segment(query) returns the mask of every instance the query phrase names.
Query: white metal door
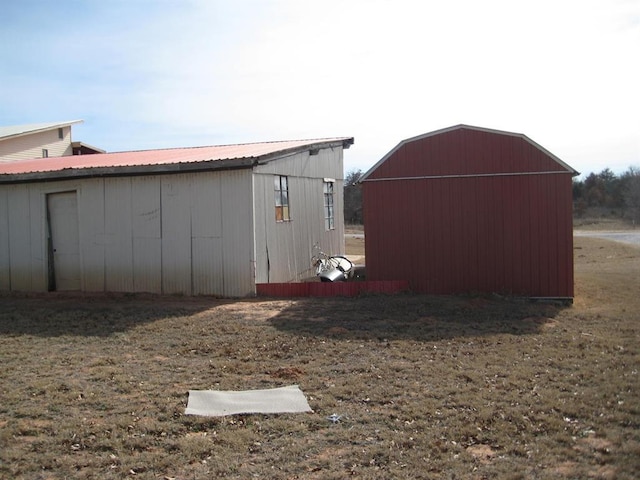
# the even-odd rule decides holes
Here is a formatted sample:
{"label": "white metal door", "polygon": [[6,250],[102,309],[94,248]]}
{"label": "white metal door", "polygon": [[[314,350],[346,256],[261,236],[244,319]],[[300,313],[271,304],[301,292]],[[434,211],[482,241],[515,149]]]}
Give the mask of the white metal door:
{"label": "white metal door", "polygon": [[49,253],[50,265],[50,289],[59,291],[66,290],[80,290],[80,270],[79,237],[77,195],[76,191],[66,192],[47,195],[48,218],[50,233]]}

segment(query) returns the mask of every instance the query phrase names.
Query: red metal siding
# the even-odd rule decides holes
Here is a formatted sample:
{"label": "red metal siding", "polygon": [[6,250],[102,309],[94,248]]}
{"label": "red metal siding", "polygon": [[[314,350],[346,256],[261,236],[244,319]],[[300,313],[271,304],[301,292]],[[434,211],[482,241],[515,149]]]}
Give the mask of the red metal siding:
{"label": "red metal siding", "polygon": [[[393,178],[398,180],[364,181],[363,188],[367,276],[369,280],[408,280],[411,290],[424,293],[443,294],[492,292],[539,297],[573,297],[573,260],[571,174],[543,151],[516,137],[461,130],[406,144],[370,175],[368,179]],[[396,178],[454,174],[469,175],[475,173],[483,176],[406,179]],[[516,171],[527,172],[564,172],[520,175],[490,175]]]}
{"label": "red metal siding", "polygon": [[408,281],[364,281],[360,282],[334,282],[280,283],[262,283],[256,284],[257,296],[276,297],[326,297],[341,296],[354,297],[363,294],[377,293],[388,294],[396,294],[408,290]]}

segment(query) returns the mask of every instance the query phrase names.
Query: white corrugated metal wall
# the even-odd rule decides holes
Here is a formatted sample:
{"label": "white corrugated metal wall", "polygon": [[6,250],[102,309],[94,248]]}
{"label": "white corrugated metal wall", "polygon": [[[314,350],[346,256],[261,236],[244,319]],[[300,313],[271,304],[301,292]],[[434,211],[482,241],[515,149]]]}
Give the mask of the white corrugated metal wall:
{"label": "white corrugated metal wall", "polygon": [[251,176],[251,170],[234,171],[131,177],[122,177],[0,186],[0,288],[21,291],[46,291],[48,287],[46,232],[46,194],[74,190],[78,193],[82,291],[134,291],[171,294],[201,294],[231,296],[246,296],[254,293]]}
{"label": "white corrugated metal wall", "polygon": [[11,290],[10,277],[9,235],[8,222],[9,222],[8,199],[8,188],[0,188],[0,290],[5,291]]}
{"label": "white corrugated metal wall", "polygon": [[[0,290],[46,291],[48,287],[47,257],[46,194],[77,190],[81,267],[81,288],[85,291],[114,291],[243,296],[255,293],[255,282],[281,282],[301,280],[313,275],[310,263],[313,245],[317,243],[324,252],[336,254],[344,253],[343,198],[343,148],[335,147],[320,150],[316,156],[305,152],[275,160],[250,170],[104,178],[0,186]],[[275,219],[274,175],[286,175],[289,180],[289,197],[291,221],[278,223]],[[335,230],[325,231],[323,185],[323,178],[335,179]]]}
{"label": "white corrugated metal wall", "polygon": [[5,232],[7,241],[0,253],[0,266],[5,266],[0,272],[0,284],[9,285],[11,290],[22,291],[39,291],[46,290],[46,241],[44,216],[45,206],[45,197],[28,185],[9,185],[0,188],[0,211],[4,210],[8,213],[4,217],[6,223],[0,225],[0,230]]}
{"label": "white corrugated metal wall", "polygon": [[[255,218],[256,283],[297,281],[313,276],[311,265],[312,248],[316,242],[324,252],[336,254],[344,253],[343,188],[343,147],[321,149],[317,155],[311,155],[307,151],[257,167],[254,174]],[[275,215],[274,188],[274,175],[287,175],[289,185],[289,201],[291,222],[276,222]],[[335,230],[325,231],[324,220],[323,178],[335,179]]]}

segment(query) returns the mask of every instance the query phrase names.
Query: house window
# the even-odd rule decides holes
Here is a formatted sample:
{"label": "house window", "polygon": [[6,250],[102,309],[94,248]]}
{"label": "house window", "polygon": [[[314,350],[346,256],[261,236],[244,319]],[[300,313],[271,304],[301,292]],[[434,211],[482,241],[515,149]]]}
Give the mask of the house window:
{"label": "house window", "polygon": [[48,156],[48,149],[42,149],[42,158],[48,158],[49,154]]}
{"label": "house window", "polygon": [[324,203],[325,230],[331,230],[335,229],[334,212],[334,181],[326,180],[323,183]]}
{"label": "house window", "polygon": [[64,133],[63,128],[58,128],[58,138],[60,139],[64,139]]}
{"label": "house window", "polygon": [[276,221],[281,222],[290,221],[290,216],[288,196],[288,180],[286,176],[274,176],[275,196]]}

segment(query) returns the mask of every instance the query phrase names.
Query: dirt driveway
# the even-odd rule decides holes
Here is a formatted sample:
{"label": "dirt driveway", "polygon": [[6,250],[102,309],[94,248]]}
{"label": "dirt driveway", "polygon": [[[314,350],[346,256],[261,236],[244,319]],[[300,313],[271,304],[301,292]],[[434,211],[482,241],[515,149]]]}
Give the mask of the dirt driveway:
{"label": "dirt driveway", "polygon": [[574,230],[574,236],[579,237],[583,237],[598,238],[620,242],[632,245],[640,246],[640,230],[626,231],[607,231],[585,230]]}

